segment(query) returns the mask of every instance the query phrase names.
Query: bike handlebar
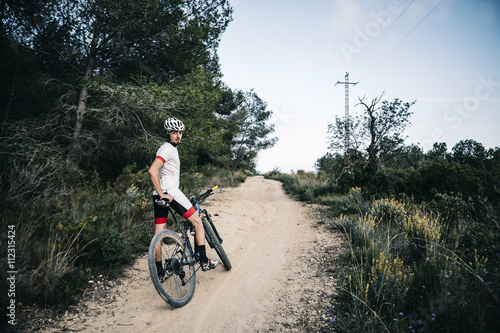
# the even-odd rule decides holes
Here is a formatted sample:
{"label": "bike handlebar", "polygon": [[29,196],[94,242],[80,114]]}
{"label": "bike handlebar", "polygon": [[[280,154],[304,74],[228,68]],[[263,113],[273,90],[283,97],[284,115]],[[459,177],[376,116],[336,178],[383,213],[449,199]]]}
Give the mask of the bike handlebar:
{"label": "bike handlebar", "polygon": [[197,201],[200,201],[207,197],[208,196],[219,187],[217,186],[216,186],[212,188],[207,190],[206,192],[200,195],[193,200]]}

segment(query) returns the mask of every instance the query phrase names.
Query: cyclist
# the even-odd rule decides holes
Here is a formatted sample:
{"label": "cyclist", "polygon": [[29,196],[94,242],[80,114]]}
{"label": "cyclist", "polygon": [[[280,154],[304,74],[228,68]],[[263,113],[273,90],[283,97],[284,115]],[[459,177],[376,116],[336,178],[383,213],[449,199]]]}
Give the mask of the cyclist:
{"label": "cyclist", "polygon": [[[158,199],[167,200],[173,209],[180,215],[187,219],[195,229],[195,251],[199,257],[202,270],[205,271],[215,268],[219,262],[207,258],[205,246],[205,233],[201,219],[188,199],[179,189],[180,163],[177,147],[180,144],[185,126],[181,121],[175,118],[169,118],[165,120],[164,127],[167,132],[167,141],[161,145],[156,154],[156,158],[150,167],[148,172],[150,175],[154,190],[153,193],[153,202]],[[155,230],[155,234],[165,229],[169,209],[154,202]],[[155,255],[156,265],[159,276],[164,274],[161,261],[161,254],[158,248]]]}

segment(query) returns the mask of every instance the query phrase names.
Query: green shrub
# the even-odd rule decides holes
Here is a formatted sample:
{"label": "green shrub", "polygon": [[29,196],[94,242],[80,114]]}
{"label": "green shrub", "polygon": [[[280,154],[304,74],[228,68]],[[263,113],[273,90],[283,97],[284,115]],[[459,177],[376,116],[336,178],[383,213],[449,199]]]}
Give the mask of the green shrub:
{"label": "green shrub", "polygon": [[321,198],[330,194],[333,190],[333,188],[326,179],[324,179],[313,173],[300,170],[295,174],[283,174],[278,171],[273,171],[266,174],[265,177],[273,179],[281,182],[286,193],[295,196],[299,201],[313,202],[317,203],[322,200]]}
{"label": "green shrub", "polygon": [[98,223],[96,227],[90,235],[90,240],[87,253],[89,257],[84,259],[87,260],[93,265],[98,267],[109,268],[115,267],[122,264],[129,263],[132,258],[133,249],[129,241],[117,232],[116,229],[111,226],[104,223]]}
{"label": "green shrub", "polygon": [[370,267],[368,274],[368,280],[364,291],[365,293],[364,297],[372,309],[376,310],[380,317],[386,317],[397,318],[397,314],[403,311],[408,290],[411,286],[414,274],[409,266],[404,265],[403,261],[397,256],[393,259],[391,254],[386,255],[383,251],[377,258],[373,258]]}
{"label": "green shrub", "polygon": [[400,202],[393,199],[380,199],[372,202],[370,209],[370,214],[374,217],[377,222],[385,224],[397,224],[402,225],[407,216],[408,212],[404,205]]}
{"label": "green shrub", "polygon": [[335,330],[341,332],[349,332],[361,330],[372,332],[386,331],[395,332],[412,330],[430,332],[447,331],[488,332],[498,329],[500,312],[498,290],[498,250],[493,242],[498,241],[498,229],[489,230],[479,223],[473,224],[463,230],[461,245],[457,250],[448,247],[441,235],[441,219],[435,214],[430,213],[422,206],[405,207],[402,203],[391,199],[382,199],[373,202],[366,214],[342,215],[333,219],[332,226],[343,233],[349,248],[340,258],[348,268],[339,272],[340,290],[340,299],[336,310]]}

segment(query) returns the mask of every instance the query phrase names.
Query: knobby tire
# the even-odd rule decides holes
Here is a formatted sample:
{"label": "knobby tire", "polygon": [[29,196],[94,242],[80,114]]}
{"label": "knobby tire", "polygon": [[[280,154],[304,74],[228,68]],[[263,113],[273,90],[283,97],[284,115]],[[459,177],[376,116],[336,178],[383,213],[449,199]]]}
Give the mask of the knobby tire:
{"label": "knobby tire", "polygon": [[[185,259],[181,263],[184,246],[184,242],[178,234],[169,230],[163,230],[155,235],[151,241],[148,253],[148,265],[152,281],[157,291],[163,300],[175,307],[181,307],[187,304],[193,296],[195,288],[195,262],[190,248],[186,248]],[[161,254],[163,266],[166,271],[165,278],[160,281],[155,262],[155,254],[156,248],[161,243]]]}
{"label": "knobby tire", "polygon": [[207,218],[203,217],[202,220],[203,225],[205,229],[205,234],[207,241],[212,248],[214,248],[222,262],[226,270],[231,270],[232,266],[222,246],[222,245],[217,237],[210,224],[206,219]]}

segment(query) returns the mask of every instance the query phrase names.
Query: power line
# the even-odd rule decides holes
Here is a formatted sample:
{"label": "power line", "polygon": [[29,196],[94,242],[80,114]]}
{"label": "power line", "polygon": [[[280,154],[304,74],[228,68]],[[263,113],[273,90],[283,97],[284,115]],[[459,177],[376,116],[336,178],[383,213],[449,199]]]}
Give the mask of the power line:
{"label": "power line", "polygon": [[[371,47],[366,48],[366,51],[363,56],[359,61],[359,62],[352,67],[351,70],[355,69],[370,52],[378,43],[392,27],[401,17],[408,9],[412,4],[413,4],[414,0],[412,0],[408,5],[398,16],[391,24],[382,34],[371,46]],[[392,7],[390,12],[387,16],[383,23],[380,25],[383,25],[394,9],[399,3],[401,1],[397,0],[399,1]],[[353,62],[354,63],[355,62],[357,57],[364,52],[360,52],[356,57]]]}
{"label": "power line", "polygon": [[422,22],[439,6],[444,0],[441,0],[435,7],[418,22],[402,39],[388,52],[383,56],[383,58],[372,67],[365,76],[367,75],[385,59],[388,55],[406,39]]}
{"label": "power line", "polygon": [[[415,0],[412,0],[410,4],[403,10],[393,22],[382,34],[374,43],[369,46],[365,48],[359,53],[356,56],[352,62],[355,66],[350,68],[352,70],[357,67],[357,66],[375,46],[384,36],[404,13],[413,2]],[[399,4],[400,0],[398,0],[391,9],[389,13],[387,15],[382,23],[379,24],[381,28],[391,15],[394,9]],[[371,44],[370,43],[376,36],[380,30],[380,27],[373,35],[370,39],[367,44]],[[361,54],[364,54],[357,64],[356,63],[356,61]]]}

